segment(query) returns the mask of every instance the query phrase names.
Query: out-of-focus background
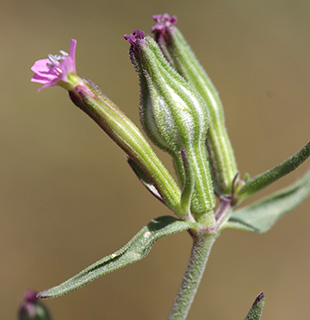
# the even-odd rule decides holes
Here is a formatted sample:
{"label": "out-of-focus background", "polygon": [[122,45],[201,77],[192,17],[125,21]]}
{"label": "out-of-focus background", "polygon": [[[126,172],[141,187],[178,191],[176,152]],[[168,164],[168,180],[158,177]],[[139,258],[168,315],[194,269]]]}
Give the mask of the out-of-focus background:
{"label": "out-of-focus background", "polygon": [[[120,248],[144,225],[154,217],[169,213],[166,208],[143,188],[125,161],[125,156],[93,122],[70,102],[65,91],[59,88],[52,88],[36,93],[39,86],[30,82],[32,62],[63,49],[68,51],[71,38],[77,39],[77,69],[79,74],[92,80],[138,124],[139,89],[137,77],[128,59],[129,44],[123,40],[123,35],[139,28],[149,32],[153,24],[151,15],[167,12],[178,16],[178,25],[217,87],[225,107],[226,121],[241,173],[257,174],[281,162],[302,147],[310,138],[309,122],[310,118],[310,40],[310,2],[306,0],[287,0],[217,1],[213,0],[143,1],[107,0],[79,1],[18,0],[1,2],[0,7],[0,71],[0,204],[0,319],[16,319],[16,310],[25,289],[43,290],[62,282],[96,260]],[[256,295],[263,290],[267,298],[263,320],[307,319],[309,310],[310,270],[309,240],[310,204],[309,200],[283,219],[268,234],[258,235],[237,231],[225,231],[215,245],[203,280],[188,319],[243,319]],[[166,319],[183,275],[192,243],[186,232],[159,241],[144,261],[108,275],[69,295],[46,302],[56,320],[105,319]],[[309,160],[295,172],[258,195],[256,199],[299,178],[310,166]],[[171,170],[170,158],[158,151],[159,155]]]}

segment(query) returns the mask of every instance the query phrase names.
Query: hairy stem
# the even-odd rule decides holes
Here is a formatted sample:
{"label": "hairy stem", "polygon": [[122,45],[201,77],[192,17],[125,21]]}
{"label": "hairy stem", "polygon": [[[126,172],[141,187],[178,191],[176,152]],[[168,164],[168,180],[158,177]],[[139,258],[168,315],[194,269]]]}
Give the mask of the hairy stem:
{"label": "hairy stem", "polygon": [[217,234],[213,233],[209,233],[202,235],[193,235],[193,245],[190,258],[182,283],[169,316],[168,320],[181,320],[186,319],[188,313],[195,296],[203,274],[212,246],[216,239]]}

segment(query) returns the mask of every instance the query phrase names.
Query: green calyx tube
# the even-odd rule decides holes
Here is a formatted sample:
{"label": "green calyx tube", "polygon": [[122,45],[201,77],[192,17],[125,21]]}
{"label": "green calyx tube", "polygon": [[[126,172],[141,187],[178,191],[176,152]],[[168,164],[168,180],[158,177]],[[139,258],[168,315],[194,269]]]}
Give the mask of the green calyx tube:
{"label": "green calyx tube", "polygon": [[172,156],[178,177],[183,189],[186,180],[184,166],[181,153],[183,147],[186,151],[188,160],[195,179],[193,193],[191,200],[190,213],[198,220],[203,217],[203,221],[209,226],[213,226],[215,222],[212,209],[215,205],[215,200],[207,156],[205,141],[209,123],[207,106],[198,93],[168,63],[156,42],[148,36],[144,36],[144,32],[136,29],[133,34],[124,36],[131,43],[130,58],[140,78],[141,94],[140,116],[143,127],[150,138],[158,147],[166,151]]}
{"label": "green calyx tube", "polygon": [[217,91],[204,69],[187,43],[182,34],[174,24],[176,23],[176,16],[171,17],[167,14],[154,16],[153,17],[157,24],[151,29],[155,35],[155,39],[169,63],[186,79],[191,86],[197,90],[207,105],[210,119],[210,126],[207,134],[207,138],[206,142],[209,155],[209,159],[212,169],[212,174],[214,181],[214,186],[217,193],[222,194],[230,194],[234,179],[238,171],[233,151],[225,125],[223,108]]}

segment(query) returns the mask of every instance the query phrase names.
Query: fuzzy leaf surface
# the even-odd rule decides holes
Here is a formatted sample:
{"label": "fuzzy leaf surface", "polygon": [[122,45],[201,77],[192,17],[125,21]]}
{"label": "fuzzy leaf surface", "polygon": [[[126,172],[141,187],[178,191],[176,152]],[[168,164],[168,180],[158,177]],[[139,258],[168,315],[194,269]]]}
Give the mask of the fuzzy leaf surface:
{"label": "fuzzy leaf surface", "polygon": [[310,195],[310,171],[305,176],[294,184],[271,195],[250,205],[233,212],[228,222],[223,228],[233,228],[260,233],[266,232],[284,215],[296,207]]}
{"label": "fuzzy leaf surface", "polygon": [[51,298],[63,295],[68,293],[83,286],[101,276],[138,261],[146,257],[155,242],[159,239],[166,236],[189,229],[190,227],[194,226],[194,222],[188,222],[177,219],[171,216],[161,216],[161,217],[154,219],[139,231],[124,247],[112,254],[101,259],[88,267],[75,276],[55,287],[40,292],[36,297],[43,298]]}
{"label": "fuzzy leaf surface", "polygon": [[294,170],[306,160],[310,157],[310,141],[305,146],[290,158],[279,165],[265,172],[254,177],[247,182],[238,193],[236,196],[237,203],[244,200],[253,194],[266,187],[284,176]]}

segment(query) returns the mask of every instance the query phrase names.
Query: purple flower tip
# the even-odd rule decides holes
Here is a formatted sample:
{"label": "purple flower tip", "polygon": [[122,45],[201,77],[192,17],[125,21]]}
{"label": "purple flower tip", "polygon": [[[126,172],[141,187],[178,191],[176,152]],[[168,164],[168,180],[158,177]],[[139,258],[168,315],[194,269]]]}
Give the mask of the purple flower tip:
{"label": "purple flower tip", "polygon": [[43,86],[37,91],[40,91],[46,88],[58,85],[59,81],[66,82],[67,77],[69,73],[76,73],[75,58],[75,53],[77,41],[73,39],[71,42],[69,54],[61,50],[59,55],[49,55],[47,59],[42,59],[35,62],[31,69],[35,73],[31,81],[43,84]]}
{"label": "purple flower tip", "polygon": [[24,295],[24,299],[25,301],[34,303],[37,299],[36,294],[36,292],[32,290],[27,290]]}
{"label": "purple flower tip", "polygon": [[252,307],[256,307],[259,303],[264,297],[264,293],[262,291],[256,298],[252,306]]}
{"label": "purple flower tip", "polygon": [[177,21],[177,17],[175,16],[170,17],[170,15],[166,13],[162,15],[154,15],[153,18],[156,23],[154,27],[153,25],[151,32],[157,34],[165,34],[166,30],[174,25]]}
{"label": "purple flower tip", "polygon": [[128,35],[126,34],[124,35],[124,39],[128,41],[131,44],[129,45],[136,46],[137,44],[137,43],[141,42],[145,44],[147,44],[145,40],[145,34],[142,30],[136,29],[135,28],[134,32]]}

